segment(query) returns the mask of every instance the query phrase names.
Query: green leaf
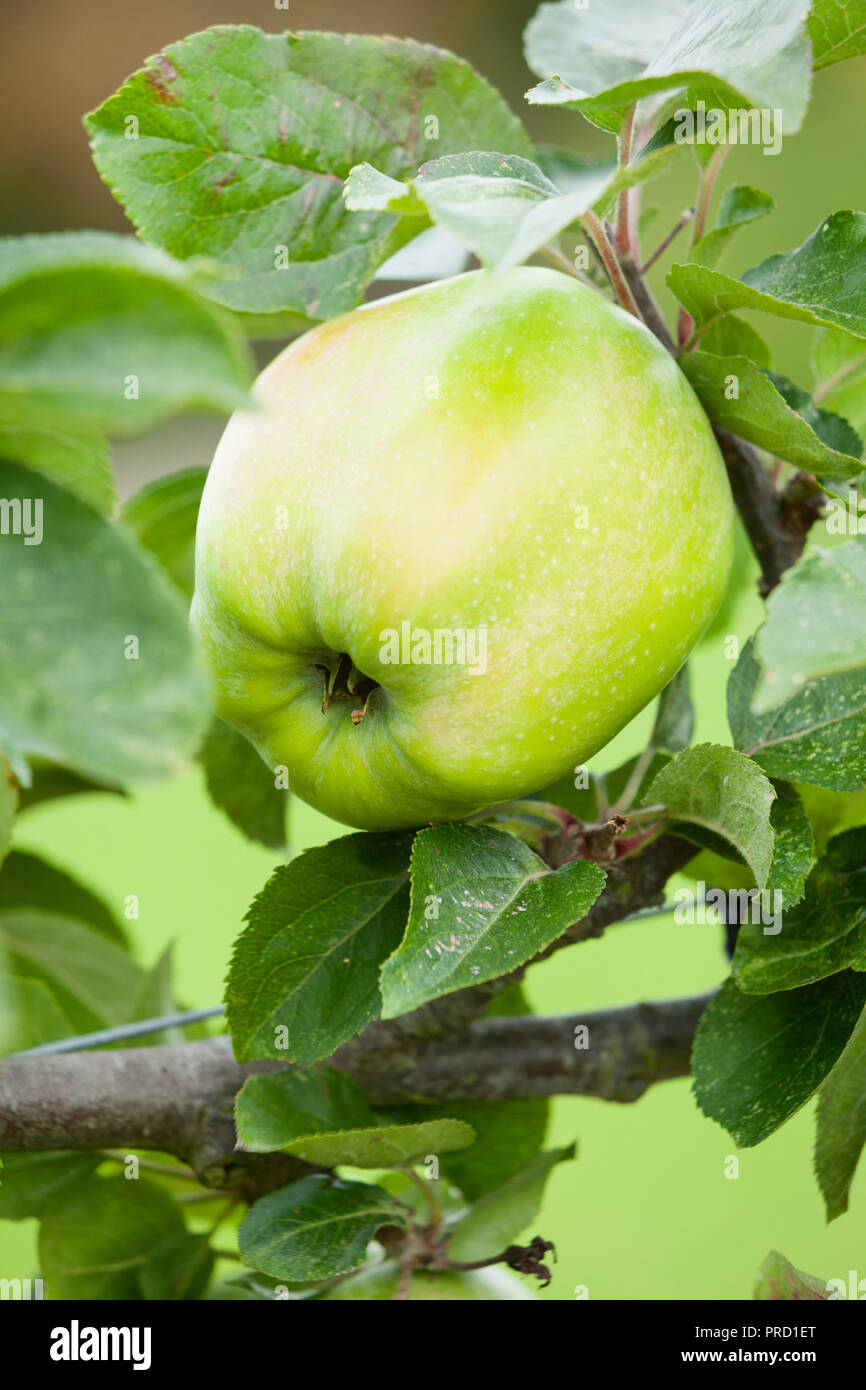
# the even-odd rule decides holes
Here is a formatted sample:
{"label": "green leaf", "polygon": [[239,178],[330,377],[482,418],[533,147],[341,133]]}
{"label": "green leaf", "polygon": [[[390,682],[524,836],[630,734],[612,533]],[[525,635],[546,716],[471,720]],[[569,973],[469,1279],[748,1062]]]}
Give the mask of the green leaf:
{"label": "green leaf", "polygon": [[820,331],[815,337],[812,354],[812,369],[822,402],[828,409],[845,418],[862,439],[866,433],[866,343],[839,330],[828,328]]}
{"label": "green leaf", "polygon": [[308,1070],[295,1068],[273,1074],[256,1075],[247,1078],[235,1101],[237,1131],[244,1148],[252,1152],[273,1152],[297,1137],[333,1132],[338,1129],[361,1128],[374,1125],[376,1119],[360,1087],[348,1076],[330,1067],[318,1067]]}
{"label": "green leaf", "polygon": [[586,914],[605,884],[604,872],[589,861],[575,861],[552,873],[526,845],[504,832],[487,827],[452,824],[421,830],[412,847],[412,890],[409,920],[404,941],[382,968],[382,1016],[390,1019],[453,991],[500,976],[526,962]]}
{"label": "green leaf", "polygon": [[104,901],[71,876],[36,854],[16,850],[9,854],[0,876],[0,912],[13,908],[37,909],[46,913],[75,918],[121,946],[126,944],[125,933]]}
{"label": "green leaf", "polygon": [[866,1139],[866,1012],[860,1018],[841,1056],[821,1087],[816,1117],[815,1172],[825,1201],[827,1220],[831,1221],[848,1210],[850,1189]]}
{"label": "green leaf", "polygon": [[75,1025],[72,1031],[90,1031],[126,1022],[143,983],[144,973],[124,950],[103,935],[68,917],[46,911],[23,908],[10,908],[0,911],[0,966],[14,973],[44,983]]}
{"label": "green leaf", "polygon": [[0,1220],[21,1220],[40,1217],[51,1198],[65,1187],[92,1172],[104,1160],[100,1152],[71,1152],[57,1151],[49,1153],[12,1153],[3,1157],[3,1181],[0,1187]]}
{"label": "green leaf", "polygon": [[759,1301],[806,1301],[827,1300],[829,1296],[826,1282],[807,1274],[796,1268],[778,1251],[771,1251],[758,1271],[752,1298]]}
{"label": "green leaf", "polygon": [[360,834],[347,836],[308,851],[289,864],[278,868],[247,913],[248,925],[236,944],[227,982],[226,1005],[236,1056],[241,1060],[267,1056],[307,1063],[332,1055],[338,1046],[363,1028],[380,1010],[378,968],[399,943],[406,922],[411,834]]}
{"label": "green leaf", "polygon": [[757,367],[768,368],[772,365],[772,353],[770,347],[749,322],[732,314],[727,314],[711,325],[703,334],[701,340],[701,347],[704,352],[717,354],[723,356],[741,356],[749,358]]}
{"label": "green leaf", "polygon": [[[129,1022],[141,1021],[176,1012],[179,1006],[173,987],[173,945],[169,944],[160,955],[151,969],[144,973],[138,992],[130,1003]],[[186,1039],[182,1028],[176,1027],[145,1034],[125,1042],[124,1046],[158,1046],[184,1043]]]}
{"label": "green leaf", "polygon": [[711,419],[741,437],[822,477],[845,482],[863,469],[861,441],[845,420],[826,411],[812,408],[808,395],[783,378],[772,377],[743,356],[726,357],[700,350],[681,354],[679,364]]}
{"label": "green leaf", "polygon": [[8,424],[0,421],[0,457],[33,469],[55,480],[101,514],[108,516],[113,513],[115,502],[114,475],[108,443],[100,433],[73,434],[36,424],[26,425]]}
{"label": "green leaf", "polygon": [[82,1300],[140,1300],[143,1296],[142,1280],[150,1266],[157,1266],[185,1233],[181,1212],[172,1197],[163,1189],[144,1179],[133,1180],[86,1177],[63,1188],[46,1206],[39,1235],[40,1266],[51,1298]]}
{"label": "green leaf", "polygon": [[866,678],[866,539],[859,537],[829,551],[815,547],[786,572],[767,602],[766,620],[755,637],[755,655],[761,667],[761,678],[752,697],[752,710],[760,715],[776,709],[818,678],[859,671],[861,682]]}
{"label": "green leaf", "polygon": [[725,190],[720,203],[714,227],[693,246],[689,260],[708,266],[715,266],[738,228],[773,212],[776,208],[773,200],[768,194],[745,185],[731,185]]}
{"label": "green leaf", "polygon": [[239,1246],[243,1262],[276,1278],[299,1282],[326,1279],[364,1263],[369,1242],[383,1225],[406,1227],[405,1210],[382,1189],[364,1183],[332,1182],[322,1175],[311,1175],[264,1197],[255,1204],[239,1228]]}
{"label": "green leaf", "polygon": [[809,97],[810,53],[802,23],[809,9],[808,0],[718,0],[711,6],[685,3],[681,0],[608,0],[604,6],[577,7],[569,0],[542,4],[527,27],[524,43],[527,66],[546,81],[526,95],[531,102],[569,106],[605,129],[616,131],[626,108],[636,100],[660,92],[685,89],[722,106],[780,109],[786,134],[799,130]]}
{"label": "green leaf", "polygon": [[813,63],[815,71],[866,52],[866,12],[862,0],[814,0],[807,21],[807,27],[813,50]]}
{"label": "green leaf", "polygon": [[158,1253],[154,1254],[141,1268],[139,1282],[143,1299],[159,1301],[200,1299],[212,1275],[215,1258],[210,1246],[210,1235],[185,1232],[179,1234]]}
{"label": "green leaf", "polygon": [[748,863],[759,886],[765,885],[773,856],[773,833],[770,821],[771,806],[776,794],[770,781],[753,761],[730,748],[704,744],[680,752],[656,777],[643,799],[645,804],[662,803],[672,817],[702,827],[729,842]]}
{"label": "green leaf", "polygon": [[34,757],[30,763],[31,783],[19,787],[20,807],[21,812],[47,801],[94,792],[125,796],[125,792],[119,786],[100,783],[80,776],[50,762]]}
{"label": "green leaf", "polygon": [[503,1185],[530,1162],[542,1147],[548,1123],[549,1104],[544,1098],[480,1102],[459,1101],[443,1104],[442,1108],[449,1116],[467,1123],[476,1131],[476,1139],[469,1148],[442,1156],[439,1170],[461,1190],[468,1201],[474,1201],[484,1193]]}
{"label": "green leaf", "polygon": [[819,680],[801,689],[785,705],[764,715],[752,713],[751,704],[761,674],[751,641],[745,646],[729,680],[727,696],[729,722],[735,744],[755,760],[769,775],[839,791],[855,791],[866,785],[866,687],[859,672],[852,672]]}
{"label": "green leaf", "polygon": [[8,853],[12,838],[13,827],[18,807],[18,791],[17,784],[6,761],[0,757],[0,864],[2,864]]}
{"label": "green leaf", "polygon": [[228,412],[248,402],[247,388],[252,375],[252,360],[239,327],[228,316],[200,297],[194,272],[158,251],[139,245],[133,238],[93,232],[69,232],[0,240],[0,418],[3,422],[50,428],[73,434],[101,431],[125,435],[140,433],[180,410],[196,408]]}
{"label": "green leaf", "polygon": [[120,518],[124,525],[131,530],[140,544],[158,559],[183,594],[190,599],[194,588],[194,558],[196,523],[207,470],[202,468],[191,468],[162,477],[147,485],[126,502],[121,511]]}
{"label": "green leaf", "polygon": [[284,849],[286,845],[286,815],[289,792],[276,786],[274,774],[247,739],[236,729],[215,717],[200,753],[208,792],[213,802],[247,838],[274,849]]}
{"label": "green leaf", "polygon": [[464,1263],[486,1258],[500,1252],[534,1221],[540,1208],[547,1180],[555,1164],[573,1159],[577,1152],[574,1144],[537,1155],[524,1168],[496,1190],[484,1194],[454,1228],[448,1243],[448,1257]]}
{"label": "green leaf", "polygon": [[[408,41],[330,33],[270,34],[247,25],[214,27],[168,46],[85,120],[97,167],[145,240],[183,259],[206,254],[233,277],[211,283],[205,291],[224,305],[253,315],[298,314],[322,320],[354,307],[375,270],[415,232],[385,212],[356,217],[342,205],[342,184],[353,166],[366,161],[396,181],[414,173],[434,149],[443,155],[481,146],[529,156],[529,139],[500,96],[462,60],[440,48]],[[128,139],[130,117],[137,121],[137,139]]]}
{"label": "green leaf", "polygon": [[781,903],[784,910],[791,908],[802,898],[807,878],[816,861],[816,845],[812,826],[797,792],[786,783],[780,781],[775,784],[777,797],[772,806],[770,819],[774,837],[773,858],[766,886],[768,891],[781,893]]}
{"label": "green leaf", "polygon": [[833,838],[806,883],[805,896],[799,904],[784,913],[781,933],[768,935],[760,925],[750,923],[740,929],[732,967],[740,989],[759,995],[794,989],[825,978],[851,966],[866,966],[866,828],[855,828]]}
{"label": "green leaf", "polygon": [[76,1030],[71,1020],[61,1007],[51,990],[41,980],[16,976],[6,971],[3,953],[0,948],[0,1057],[73,1035]]}
{"label": "green leaf", "polygon": [[739,1146],[755,1146],[781,1126],[810,1098],[838,1060],[858,1019],[866,996],[866,975],[847,970],[811,985],[768,995],[744,994],[730,978],[707,1008],[699,1024],[693,1054],[694,1090],[699,1108],[727,1130]]}
{"label": "green leaf", "polygon": [[691,740],[694,726],[694,710],[691,697],[689,669],[686,663],[660,695],[652,736],[654,746],[668,753],[676,753],[686,748]]}
{"label": "green leaf", "polygon": [[347,206],[353,210],[380,207],[412,217],[426,210],[435,222],[478,256],[484,266],[501,269],[525,261],[583,214],[606,192],[615,171],[615,164],[589,165],[580,180],[573,174],[571,191],[562,194],[537,165],[526,158],[476,150],[466,154],[447,156],[425,163],[411,185],[397,184],[364,164],[353,169],[343,191]]}
{"label": "green leaf", "polygon": [[43,478],[33,500],[33,473],[0,463],[0,496],[33,502],[32,518],[41,517],[42,542],[30,545],[26,534],[9,538],[0,551],[0,582],[7,599],[0,611],[0,746],[17,770],[30,754],[53,760],[89,777],[111,782],[155,776],[179,770],[197,744],[208,716],[206,686],[193,652],[185,610],[157,567],[120,528],[103,520],[68,493]]}
{"label": "green leaf", "polygon": [[428,1156],[468,1147],[475,1139],[475,1132],[467,1123],[444,1117],[416,1124],[390,1125],[309,1135],[290,1140],[280,1147],[285,1151],[313,1164],[334,1167],[340,1165],[373,1169],[410,1167]]}
{"label": "green leaf", "polygon": [[798,249],[772,256],[737,279],[715,270],[693,264],[672,266],[666,282],[700,328],[725,314],[740,309],[758,309],[785,318],[842,328],[847,334],[866,338],[866,213],[842,211],[830,215]]}

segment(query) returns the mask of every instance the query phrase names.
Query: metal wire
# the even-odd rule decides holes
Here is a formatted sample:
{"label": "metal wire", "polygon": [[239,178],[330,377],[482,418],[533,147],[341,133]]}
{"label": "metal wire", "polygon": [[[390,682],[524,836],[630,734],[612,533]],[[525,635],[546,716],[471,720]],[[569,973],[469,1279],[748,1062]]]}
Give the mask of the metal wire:
{"label": "metal wire", "polygon": [[205,1009],[178,1012],[160,1017],[138,1021],[43,1044],[8,1055],[6,1059],[66,1053],[93,1048],[161,1031],[171,1027],[182,1027],[224,1014],[225,1010],[223,1004]]}

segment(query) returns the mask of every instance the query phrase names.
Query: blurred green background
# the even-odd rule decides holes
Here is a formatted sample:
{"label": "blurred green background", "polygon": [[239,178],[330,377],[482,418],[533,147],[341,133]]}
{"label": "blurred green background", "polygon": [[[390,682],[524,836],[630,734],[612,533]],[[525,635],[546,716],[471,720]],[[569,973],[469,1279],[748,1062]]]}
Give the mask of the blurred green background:
{"label": "blurred green background", "polygon": [[[559,1257],[547,1298],[570,1299],[584,1285],[591,1299],[745,1298],[766,1252],[779,1248],[797,1265],[823,1277],[866,1276],[866,1176],[854,1183],[851,1212],[828,1228],[811,1170],[812,1106],[758,1149],[739,1152],[739,1178],[725,1177],[734,1147],[728,1135],[697,1112],[686,1080],[659,1085],[633,1106],[561,1099],[554,1104],[550,1142],[580,1141],[578,1160],[555,1171],[536,1230],[556,1242]],[[600,149],[605,139],[575,115],[526,109],[521,95],[532,79],[521,58],[520,33],[535,6],[513,1],[355,2],[291,0],[289,12],[249,0],[159,0],[144,7],[130,0],[83,0],[74,7],[51,0],[19,12],[4,34],[4,86],[0,96],[1,229],[5,233],[87,226],[124,230],[124,220],[90,164],[80,119],[149,54],[185,34],[214,23],[249,22],[270,30],[314,28],[408,36],[441,44],[465,55],[505,93],[537,138],[578,149]],[[247,906],[276,863],[274,856],[247,843],[207,800],[197,771],[178,780],[141,788],[126,803],[101,795],[38,808],[21,821],[16,846],[38,851],[80,877],[122,914],[125,897],[139,896],[141,919],[128,925],[144,964],[152,964],[169,941],[175,944],[177,994],[191,1007],[219,1002],[227,957]],[[778,213],[741,233],[723,267],[731,273],[800,243],[831,210],[866,207],[864,59],[818,74],[806,127],[772,158],[755,149],[733,149],[718,184],[748,183],[772,193]],[[568,1012],[703,991],[727,974],[718,928],[676,925],[667,918],[611,928],[605,938],[562,953],[530,975],[529,993],[539,1012]],[[123,497],[153,476],[208,461],[222,426],[217,421],[183,420],[115,450]],[[696,738],[729,741],[724,711],[728,633],[745,640],[761,618],[751,585],[700,647],[693,663],[693,687],[700,710]],[[694,197],[693,166],[686,155],[670,176],[646,188],[645,207],[657,207],[646,252]],[[759,326],[775,348],[777,368],[806,384],[811,332],[806,326],[767,318]],[[24,1276],[35,1268],[34,1223],[1,1223],[0,1246],[3,1274]],[[291,813],[292,852],[332,839],[345,830],[296,802]],[[592,766],[609,769],[640,748],[651,718],[646,711]],[[653,271],[652,280],[666,309],[665,267],[678,257],[676,246]]]}

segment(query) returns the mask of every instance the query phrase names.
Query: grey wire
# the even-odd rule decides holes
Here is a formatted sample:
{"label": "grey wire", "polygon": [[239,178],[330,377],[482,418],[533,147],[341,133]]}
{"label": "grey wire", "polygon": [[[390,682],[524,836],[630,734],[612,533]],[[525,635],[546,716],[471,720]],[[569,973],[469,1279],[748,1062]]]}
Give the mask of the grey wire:
{"label": "grey wire", "polygon": [[133,1022],[115,1027],[42,1044],[13,1054],[8,1054],[6,1059],[66,1053],[100,1046],[160,1031],[170,1027],[181,1027],[224,1014],[225,1008],[221,1005],[205,1009],[179,1012],[155,1018]]}

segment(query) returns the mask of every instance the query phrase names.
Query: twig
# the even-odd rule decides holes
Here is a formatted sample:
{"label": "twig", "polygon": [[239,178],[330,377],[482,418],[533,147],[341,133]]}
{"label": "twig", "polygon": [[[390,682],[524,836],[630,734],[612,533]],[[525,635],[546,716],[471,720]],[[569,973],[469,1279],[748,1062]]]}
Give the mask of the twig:
{"label": "twig", "polygon": [[645,274],[656,262],[677,236],[682,228],[686,226],[695,216],[694,209],[690,208],[684,211],[672,228],[640,268],[640,274]]}
{"label": "twig", "polygon": [[581,220],[605,268],[621,306],[640,320],[641,315],[629,285],[624,276],[618,259],[602,222],[594,212],[589,211],[582,216]]}
{"label": "twig", "polygon": [[[615,252],[619,255],[632,255],[630,206],[632,189],[626,187],[620,192],[617,202],[615,226],[613,244]],[[637,102],[633,102],[626,110],[623,116],[618,137],[618,165],[620,172],[628,167],[631,158],[633,143]]]}

